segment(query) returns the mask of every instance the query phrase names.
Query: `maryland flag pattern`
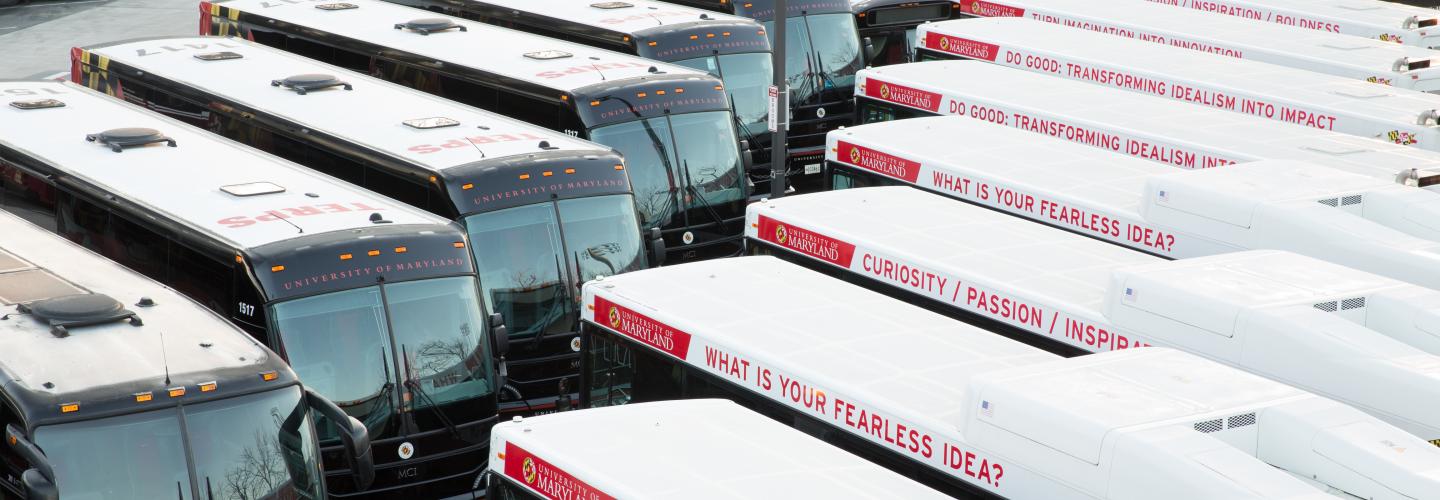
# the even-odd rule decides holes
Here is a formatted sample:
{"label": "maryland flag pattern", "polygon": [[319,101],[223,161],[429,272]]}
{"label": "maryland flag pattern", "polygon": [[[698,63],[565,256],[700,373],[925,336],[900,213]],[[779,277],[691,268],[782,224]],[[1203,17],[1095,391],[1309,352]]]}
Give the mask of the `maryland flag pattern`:
{"label": "maryland flag pattern", "polygon": [[121,99],[125,98],[123,87],[118,78],[109,72],[110,61],[108,57],[100,56],[79,48],[72,48],[71,55],[71,81],[76,83]]}
{"label": "maryland flag pattern", "polygon": [[242,26],[239,20],[241,12],[235,9],[203,1],[200,5],[201,14],[200,35],[231,36],[241,37],[253,41],[253,33]]}

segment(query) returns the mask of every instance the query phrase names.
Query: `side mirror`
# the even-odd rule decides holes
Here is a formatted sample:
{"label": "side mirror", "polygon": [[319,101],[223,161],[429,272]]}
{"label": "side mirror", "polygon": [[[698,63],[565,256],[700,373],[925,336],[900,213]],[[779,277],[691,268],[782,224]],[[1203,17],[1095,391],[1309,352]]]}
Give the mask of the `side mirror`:
{"label": "side mirror", "polygon": [[754,166],[754,157],[749,140],[740,140],[739,145],[743,170],[743,171],[748,173]]}
{"label": "side mirror", "polygon": [[495,357],[503,357],[508,354],[510,343],[510,339],[508,336],[508,329],[505,324],[502,314],[498,313],[491,313],[488,318],[488,326],[490,330],[492,341],[492,347]]}
{"label": "side mirror", "polygon": [[863,60],[868,67],[875,56],[875,49],[873,39],[867,36],[863,41]]}
{"label": "side mirror", "polygon": [[650,228],[648,238],[650,246],[650,250],[652,257],[653,267],[659,267],[664,265],[666,259],[667,249],[666,245],[663,239],[662,233],[660,228]]}
{"label": "side mirror", "polygon": [[31,468],[26,470],[22,473],[21,478],[27,500],[59,500],[58,488],[55,486],[53,469],[46,456],[32,443],[28,440],[20,430],[12,425],[7,425],[5,429],[5,441],[15,453],[30,464]]}
{"label": "side mirror", "polygon": [[314,410],[334,423],[338,429],[345,453],[347,465],[355,482],[356,489],[360,491],[366,490],[372,485],[375,478],[375,468],[368,429],[358,420],[346,414],[334,403],[310,389],[306,388],[307,403]]}

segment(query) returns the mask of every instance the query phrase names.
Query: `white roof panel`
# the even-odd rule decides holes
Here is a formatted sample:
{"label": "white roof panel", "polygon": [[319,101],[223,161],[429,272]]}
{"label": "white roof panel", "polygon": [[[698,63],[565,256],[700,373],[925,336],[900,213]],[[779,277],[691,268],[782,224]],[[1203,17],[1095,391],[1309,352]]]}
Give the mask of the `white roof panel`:
{"label": "white roof panel", "polygon": [[[231,0],[214,3],[219,6],[370,43],[405,51],[454,65],[473,68],[565,92],[600,83],[651,75],[650,68],[669,74],[707,76],[703,72],[629,55],[462,19],[376,0],[346,0],[359,8],[339,10],[316,9],[313,1],[291,3],[266,0]],[[465,31],[451,30],[425,35],[395,28],[396,24],[423,18],[443,18],[464,27]],[[552,59],[536,59],[524,55],[542,51],[562,51],[570,56]]]}
{"label": "white roof panel", "polygon": [[[1440,59],[1435,67],[1429,66],[1438,54],[1425,48],[1271,23],[1256,23],[1233,17],[1186,9],[1177,9],[1140,0],[1111,0],[1103,2],[1080,0],[1003,0],[1002,4],[1012,8],[993,10],[980,9],[981,13],[1017,15],[1036,20],[1236,58],[1252,60],[1400,87],[1428,91],[1440,90]],[[1409,70],[1410,63],[1424,64],[1423,68]]]}
{"label": "white roof panel", "polygon": [[1390,42],[1432,48],[1440,44],[1440,33],[1434,29],[1437,13],[1431,9],[1377,0],[1147,0],[1160,4],[1239,17],[1250,20],[1294,26],[1309,29],[1377,39]]}
{"label": "white roof panel", "polygon": [[[348,140],[355,144],[436,172],[482,160],[544,152],[539,143],[546,140],[554,151],[571,151],[580,154],[608,151],[607,147],[507,117],[238,38],[188,37],[140,40],[89,48],[90,52],[162,78],[262,110],[310,129]],[[334,88],[302,95],[269,82],[304,74],[330,74],[351,85],[351,89]],[[406,120],[440,117],[458,121],[458,125],[423,130],[403,124]],[[209,61],[198,59],[195,55],[222,51],[240,54],[243,58]],[[468,139],[474,144],[463,147],[439,147],[452,141],[464,142]],[[237,74],[256,75],[256,78],[235,78]],[[177,50],[157,50],[164,45]]]}
{"label": "white roof panel", "polygon": [[[533,455],[560,471],[613,498],[638,499],[790,499],[795,498],[918,499],[950,498],[900,475],[724,399],[643,403],[552,414],[496,424],[492,434],[492,448],[507,458],[492,453],[490,468],[503,476],[507,460],[522,460],[521,455]],[[526,485],[522,473],[511,480]]]}
{"label": "white roof panel", "polygon": [[[74,293],[96,293],[110,296],[141,317],[143,326],[131,326],[127,321],[73,328],[66,339],[53,336],[49,325],[24,314],[16,314],[16,305],[0,301],[0,314],[10,318],[0,321],[0,367],[28,391],[58,395],[115,384],[148,382],[161,387],[167,372],[175,376],[241,367],[260,367],[274,361],[270,352],[256,343],[248,334],[175,291],[9,213],[0,211],[0,259],[10,264],[0,271],[0,280],[21,273],[45,272],[80,289]],[[155,305],[143,308],[135,305],[143,297],[151,298]]]}
{"label": "white roof panel", "polygon": [[1364,137],[1381,138],[1421,148],[1440,151],[1440,129],[1433,118],[1440,105],[1440,96],[1303,70],[1204,53],[1019,18],[986,18],[949,21],[920,25],[916,44],[953,55],[959,53],[998,64],[1153,95],[1288,123]]}
{"label": "white roof panel", "polygon": [[[780,388],[764,389],[749,379],[756,370],[730,371],[715,363],[724,354],[794,382],[850,409],[833,413],[828,402],[815,418],[890,448],[883,436],[850,427],[860,411],[884,417],[887,426],[902,424],[942,448],[959,447],[975,454],[975,464],[1004,462],[1004,481],[995,483],[990,475],[948,468],[940,453],[927,456],[921,447],[895,448],[905,456],[1008,498],[1126,498],[1106,492],[1125,480],[1119,455],[1096,458],[1099,448],[1123,435],[1145,442],[1147,429],[1177,425],[1186,432],[1169,436],[1168,450],[1191,449],[1207,437],[1188,429],[1194,420],[1308,401],[1309,394],[1169,349],[1151,348],[1060,359],[940,317],[910,305],[769,257],[746,257],[687,264],[610,277],[584,285],[584,300],[596,324],[643,341],[721,378],[803,412],[815,411],[787,397]],[[1181,487],[1169,482],[1156,487],[1174,489],[1171,497],[1285,498],[1309,495],[1264,465],[1249,478],[1220,479],[1192,466],[1190,452],[1152,456],[1161,469],[1180,468],[1203,479]],[[807,195],[779,201],[891,189],[879,188]],[[1236,454],[1236,465],[1257,464],[1244,454]],[[1064,391],[1082,380],[1091,383],[1082,390]],[[1119,410],[1145,408],[1139,413]]]}
{"label": "white roof panel", "polygon": [[1266,159],[1300,160],[1388,180],[1415,168],[1423,175],[1440,175],[1440,153],[1301,126],[1279,125],[1269,120],[1081,82],[975,61],[934,61],[864,69],[857,74],[857,94],[935,113],[971,115],[987,110],[985,116],[1004,125],[1183,168],[1203,168]]}
{"label": "white roof panel", "polygon": [[[55,168],[239,248],[249,248],[308,235],[370,226],[369,215],[378,212],[395,224],[447,224],[445,220],[380,195],[214,135],[210,133],[73,84],[49,82],[0,82],[0,144],[38,158]],[[113,129],[135,127],[155,129],[175,141],[176,147],[157,144],[126,149],[117,154],[109,148],[86,140],[87,135]],[[222,191],[221,187],[266,182],[285,188],[283,192],[239,197]],[[65,103],[64,107],[22,110],[8,104],[39,97],[57,98]]]}
{"label": "white roof panel", "polygon": [[635,34],[659,27],[710,20],[724,21],[728,23],[755,23],[750,19],[671,3],[652,0],[625,0],[621,1],[585,0],[483,0],[484,4],[515,9],[553,18],[591,26],[614,32]]}

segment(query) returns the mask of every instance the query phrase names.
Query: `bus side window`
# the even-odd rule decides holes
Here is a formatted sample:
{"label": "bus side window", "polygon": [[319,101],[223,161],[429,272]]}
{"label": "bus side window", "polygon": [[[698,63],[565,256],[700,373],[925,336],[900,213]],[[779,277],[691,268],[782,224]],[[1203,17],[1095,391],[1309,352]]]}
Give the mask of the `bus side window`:
{"label": "bus side window", "polygon": [[419,184],[411,180],[395,176],[375,168],[369,168],[356,164],[353,168],[365,170],[365,181],[363,185],[367,188],[415,207],[426,207],[429,199],[429,191],[425,185]]}
{"label": "bus side window", "polygon": [[210,309],[222,315],[226,315],[231,300],[229,287],[230,277],[228,266],[172,240],[170,245],[169,260],[169,279],[165,281],[178,290]]}
{"label": "bus side window", "polygon": [[199,127],[210,128],[210,118],[212,113],[204,106],[165,92],[131,79],[125,79],[123,86],[125,100]]}
{"label": "bus side window", "polygon": [[110,230],[113,235],[118,254],[110,257],[124,264],[132,269],[156,280],[164,280],[167,276],[168,251],[170,236],[159,234],[120,215],[110,213]]}
{"label": "bus side window", "polygon": [[588,337],[587,368],[591,385],[585,389],[589,391],[589,407],[613,406],[629,403],[633,395],[632,383],[635,373],[635,365],[634,352],[631,348],[608,333],[586,323],[581,325]]}
{"label": "bus side window", "polygon": [[38,177],[28,174],[11,164],[0,160],[0,207],[26,220],[50,231],[56,231],[57,201],[57,190]]}
{"label": "bus side window", "polygon": [[72,241],[113,260],[119,261],[123,254],[119,242],[111,229],[110,213],[105,209],[73,195],[62,191],[59,200],[58,232]]}
{"label": "bus side window", "polygon": [[501,92],[499,102],[492,108],[498,113],[513,117],[526,122],[550,129],[558,129],[561,123],[562,108],[557,104],[507,92]]}

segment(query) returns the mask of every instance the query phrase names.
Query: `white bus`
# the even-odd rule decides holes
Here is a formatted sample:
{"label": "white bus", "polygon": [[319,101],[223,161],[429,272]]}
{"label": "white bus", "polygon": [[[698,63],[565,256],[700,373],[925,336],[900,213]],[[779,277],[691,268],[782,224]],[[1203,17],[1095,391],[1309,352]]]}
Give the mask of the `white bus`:
{"label": "white bus", "polygon": [[831,133],[827,165],[836,188],[905,184],[1160,257],[1180,259],[1255,249],[1286,250],[1440,290],[1440,230],[1429,222],[1440,216],[1440,194],[1303,162],[1272,160],[1201,170],[1182,170],[981,121],[949,116],[867,124]]}
{"label": "white bus", "polygon": [[759,251],[782,255],[854,281],[880,285],[893,295],[921,299],[932,309],[990,329],[1004,331],[1040,347],[1062,346],[1088,352],[1120,351],[1156,345],[1179,349],[1350,404],[1428,440],[1440,439],[1440,401],[1421,403],[1440,393],[1440,357],[1410,343],[1436,345],[1431,332],[1440,327],[1440,293],[1285,252],[1253,251],[1170,262],[910,188],[898,186],[829,192],[751,205],[749,241]]}
{"label": "white bus", "polygon": [[[1163,346],[1065,359],[911,305],[770,257],[745,257],[641,271],[585,284],[585,396],[592,407],[681,398],[727,398],[946,493],[960,498],[1005,498],[1019,500],[1325,498],[1303,482],[1387,500],[1429,495],[1438,484],[1429,470],[1440,452],[1419,439],[1348,406]],[[1396,454],[1382,439],[1416,453]]]}
{"label": "white bus", "polygon": [[[496,500],[641,499],[868,499],[938,500],[951,498],[732,402],[720,399],[691,399],[626,405],[520,419],[495,425],[492,436],[487,498]],[[724,464],[723,474],[716,470],[717,464]]]}
{"label": "white bus", "polygon": [[1440,92],[1440,54],[1426,48],[1275,24],[1254,23],[1222,15],[1164,7],[1141,0],[1109,0],[1102,2],[1079,0],[1002,0],[1006,9],[961,9],[975,16],[1013,16],[1236,58],[1264,62],[1375,83],[1426,92]]}
{"label": "white bus", "polygon": [[0,370],[0,423],[5,441],[0,447],[0,497],[37,499],[138,498],[204,498],[202,491],[220,498],[325,498],[324,472],[320,467],[320,448],[309,409],[343,424],[345,467],[363,489],[375,476],[366,427],[328,400],[303,386],[283,360],[221,317],[172,290],[4,211],[0,211]]}
{"label": "white bus", "polygon": [[1388,42],[1428,48],[1440,48],[1440,32],[1436,29],[1440,21],[1440,14],[1433,9],[1379,0],[1147,0],[1159,4],[1238,17],[1250,20],[1287,25],[1308,29],[1376,39]]}
{"label": "white bus", "polygon": [[1299,160],[1414,186],[1440,189],[1440,152],[1426,151],[1392,143],[1299,126],[1276,125],[1273,121],[1105,87],[974,61],[933,61],[863,70],[857,75],[859,122],[868,123],[918,116],[957,115],[985,121],[1185,169],[1208,168],[1264,159]]}
{"label": "white bus", "polygon": [[338,428],[328,418],[316,419],[332,497],[374,494],[433,496],[468,494],[483,471],[489,429],[494,423],[508,340],[498,315],[486,313],[464,231],[446,219],[74,84],[50,82],[0,82],[0,207],[173,288],[225,316],[282,356],[307,386],[330,399],[368,428],[375,447],[376,479],[370,487],[357,489],[340,460]]}
{"label": "white bus", "polygon": [[[737,138],[736,120],[722,82],[706,73],[679,66],[374,0],[298,0],[292,1],[236,0],[201,4],[201,34],[233,35],[356,71],[365,72],[450,99],[612,147],[623,154],[645,229],[660,228],[674,262],[738,255],[744,206],[748,195],[745,149]],[[266,81],[281,80],[293,75],[266,75]]]}
{"label": "white bus", "polygon": [[1440,151],[1440,129],[1437,125],[1440,96],[1281,66],[1203,53],[1020,18],[961,19],[920,26],[921,58],[962,58],[975,59],[1060,77],[1167,98],[1307,127],[1391,141],[1399,144]]}
{"label": "white bus", "polygon": [[[471,245],[487,309],[503,315],[514,347],[508,357],[509,385],[502,394],[503,410],[533,412],[553,409],[559,396],[573,393],[578,355],[571,347],[578,334],[578,292],[580,284],[598,275],[612,275],[648,267],[635,203],[621,156],[610,148],[241,39],[187,37],[139,40],[77,49],[74,54],[77,80],[132,102],[459,222],[477,244]],[[324,75],[349,85],[301,95],[261,79],[235,78],[237,74]],[[651,248],[651,258],[664,256],[663,248]],[[661,244],[657,229],[651,237],[651,244]]]}

